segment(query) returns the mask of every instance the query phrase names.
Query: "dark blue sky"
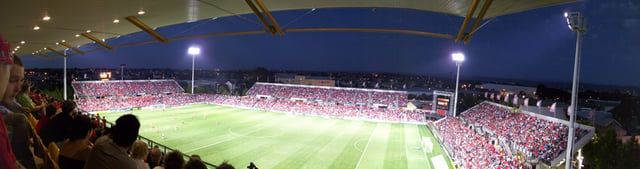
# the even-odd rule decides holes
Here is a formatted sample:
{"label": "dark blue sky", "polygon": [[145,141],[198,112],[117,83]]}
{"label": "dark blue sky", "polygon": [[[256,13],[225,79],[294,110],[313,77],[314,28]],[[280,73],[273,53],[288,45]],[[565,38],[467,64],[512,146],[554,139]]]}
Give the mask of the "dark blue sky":
{"label": "dark blue sky", "polygon": [[[258,66],[276,70],[346,71],[367,72],[384,72],[439,75],[456,71],[450,55],[454,52],[465,52],[466,59],[461,68],[461,77],[492,77],[524,80],[562,82],[571,83],[576,35],[568,29],[563,15],[564,11],[578,11],[584,14],[589,23],[589,30],[583,39],[581,75],[581,83],[587,83],[640,86],[639,68],[640,58],[640,0],[587,0],[582,2],[544,8],[498,17],[478,31],[469,45],[457,44],[451,39],[399,34],[342,32],[289,32],[282,36],[263,34],[202,38],[172,41],[168,44],[156,43],[119,48],[114,50],[91,53],[69,57],[68,64],[69,68],[115,68],[124,63],[127,67],[191,69],[191,56],[185,52],[189,46],[196,45],[202,47],[202,53],[196,57],[196,69],[252,69]],[[330,27],[354,27],[404,29],[441,33],[456,34],[464,18],[437,13],[400,9],[343,8],[339,9],[300,10],[272,12],[283,28]],[[202,34],[258,30],[263,29],[262,25],[248,22],[237,17],[226,17],[213,20],[207,20],[160,28],[156,30],[168,38]],[[43,61],[31,56],[25,58],[28,68],[62,68],[62,59]],[[135,34],[107,40],[107,43],[114,45],[151,40],[148,34],[140,32]],[[81,50],[99,49],[95,44],[82,45]],[[257,21],[254,15],[244,15]]]}

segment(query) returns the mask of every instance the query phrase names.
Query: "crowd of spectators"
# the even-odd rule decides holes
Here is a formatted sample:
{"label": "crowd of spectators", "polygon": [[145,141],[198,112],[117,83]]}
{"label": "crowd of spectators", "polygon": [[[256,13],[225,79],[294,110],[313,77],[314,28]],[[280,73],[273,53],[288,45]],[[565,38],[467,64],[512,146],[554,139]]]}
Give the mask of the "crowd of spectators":
{"label": "crowd of spectators", "polygon": [[464,166],[464,168],[497,168],[512,169],[525,168],[525,166],[519,161],[510,156],[503,150],[491,144],[490,141],[480,134],[476,133],[471,129],[463,124],[459,119],[448,117],[433,125],[442,138],[442,142],[449,150],[454,151],[452,155],[458,165]]}
{"label": "crowd of spectators", "polygon": [[309,100],[313,100],[317,90],[319,89],[317,88],[311,88],[299,87],[295,87],[293,91],[292,92],[291,98],[299,98]]}
{"label": "crowd of spectators", "polygon": [[[483,127],[487,128],[495,133],[497,137],[509,140],[514,146],[514,147],[528,156],[548,163],[557,157],[565,150],[567,144],[568,126],[563,124],[542,119],[537,117],[519,113],[511,113],[510,109],[486,103],[482,103],[462,114],[461,117],[466,121],[473,124],[478,124]],[[578,139],[584,136],[588,133],[586,129],[576,129],[576,138]]]}
{"label": "crowd of spectators", "polygon": [[274,85],[269,85],[258,83],[257,83],[253,85],[251,89],[247,91],[247,95],[250,96],[262,95],[269,96],[274,96],[274,98],[277,91],[282,87]]}
{"label": "crowd of spectators", "polygon": [[270,110],[272,105],[273,106],[276,102],[278,100],[274,99],[259,99],[256,103],[255,105],[254,103],[254,108],[266,110]]}
{"label": "crowd of spectators", "polygon": [[348,88],[329,88],[309,86],[292,86],[263,83],[258,83],[248,90],[247,95],[252,96],[262,95],[267,96],[272,96],[281,99],[289,99],[293,98],[297,99],[301,99],[309,101],[315,101],[330,102],[344,104],[353,104],[369,106],[376,105],[382,105],[392,107],[405,107],[408,101],[408,97],[406,93],[388,91],[372,90]]}
{"label": "crowd of spectators", "polygon": [[[467,168],[494,168],[498,166],[508,166],[505,168],[519,168],[523,166],[519,160],[515,160],[502,150],[503,146],[515,150],[513,153],[521,153],[524,159],[531,160],[538,160],[547,164],[559,157],[560,154],[565,151],[567,144],[567,140],[568,126],[562,123],[547,120],[534,116],[522,113],[513,113],[510,108],[489,103],[484,102],[464,112],[457,118],[448,117],[434,124],[435,128],[442,137],[442,142],[449,150],[453,151],[453,155],[457,162]],[[588,130],[576,128],[576,141],[588,134]],[[490,144],[489,138],[494,138],[494,141],[499,140],[500,146]],[[473,126],[477,129],[473,131]]]}
{"label": "crowd of spectators", "polygon": [[119,81],[115,81],[87,81],[83,82],[79,81],[73,82],[72,85],[78,97],[83,98],[87,97],[90,98],[100,97],[117,96],[128,96],[162,94],[177,93],[181,93],[185,90],[181,88],[176,81],[172,80],[133,80]]}
{"label": "crowd of spectators", "polygon": [[332,93],[336,91],[334,90],[333,90],[325,88],[320,88],[318,89],[317,89],[312,100],[322,101],[326,101],[330,100],[328,98],[334,94]]}

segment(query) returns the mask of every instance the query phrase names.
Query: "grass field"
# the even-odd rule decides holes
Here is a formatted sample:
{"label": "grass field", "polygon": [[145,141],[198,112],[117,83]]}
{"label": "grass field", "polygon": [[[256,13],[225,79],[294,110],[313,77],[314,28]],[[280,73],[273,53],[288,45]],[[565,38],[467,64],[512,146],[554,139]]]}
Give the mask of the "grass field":
{"label": "grass field", "polygon": [[[142,126],[140,130],[140,135],[188,154],[199,154],[203,160],[217,165],[224,160],[228,160],[236,168],[245,168],[250,162],[254,162],[260,169],[286,169],[293,168],[336,169],[340,168],[349,169],[377,169],[381,168],[396,169],[435,169],[430,159],[435,156],[444,155],[448,168],[452,168],[450,162],[429,130],[423,125],[380,123],[290,115],[280,113],[212,105],[191,105],[189,106],[151,110],[142,110],[129,112],[100,114],[112,122],[121,115],[127,113],[133,113],[140,119]],[[433,153],[424,154],[420,145],[422,137],[432,138],[433,148]]]}

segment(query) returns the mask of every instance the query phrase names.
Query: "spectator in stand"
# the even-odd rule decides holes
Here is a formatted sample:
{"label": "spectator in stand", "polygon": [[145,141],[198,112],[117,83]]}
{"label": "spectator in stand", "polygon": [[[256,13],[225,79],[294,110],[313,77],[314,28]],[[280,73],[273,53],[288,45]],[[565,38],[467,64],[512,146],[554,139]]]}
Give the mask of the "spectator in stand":
{"label": "spectator in stand", "polygon": [[159,166],[163,156],[162,157],[162,153],[158,146],[156,144],[150,151],[149,156],[147,162],[149,164],[150,168],[154,168],[157,166]]}
{"label": "spectator in stand", "polygon": [[57,106],[54,104],[56,103],[52,103],[48,105],[45,110],[46,114],[41,118],[39,119],[35,129],[38,134],[41,130],[51,119],[57,112]]}
{"label": "spectator in stand", "polygon": [[139,140],[135,142],[134,142],[132,146],[130,151],[131,151],[130,157],[134,159],[137,164],[137,169],[150,169],[149,165],[144,161],[147,156],[149,152],[149,148],[146,143],[140,140]]}
{"label": "spectator in stand", "polygon": [[16,97],[17,102],[23,107],[24,107],[25,111],[29,112],[37,119],[41,118],[43,115],[42,111],[46,104],[42,103],[39,105],[35,105],[30,97],[31,89],[34,86],[28,81],[24,81],[24,82],[21,86],[21,90]]}
{"label": "spectator in stand", "polygon": [[[217,169],[235,169],[232,165],[228,164],[228,162],[226,161],[224,161],[215,168]],[[252,163],[251,163],[252,165],[254,164]]]}
{"label": "spectator in stand", "polygon": [[97,126],[93,124],[90,118],[84,115],[77,115],[73,120],[71,125],[71,129],[69,133],[69,139],[64,143],[60,149],[60,153],[58,159],[58,163],[61,169],[82,169],[84,166],[93,146],[89,140],[89,138]]}
{"label": "spectator in stand", "polygon": [[192,156],[186,164],[185,163],[184,169],[207,169],[207,168],[203,162],[198,155],[192,155]]}
{"label": "spectator in stand", "polygon": [[157,166],[153,168],[155,169],[182,169],[185,162],[182,156],[183,156],[182,152],[181,152],[178,150],[174,150],[173,152],[169,153],[164,157],[162,166]]}
{"label": "spectator in stand", "polygon": [[96,141],[95,145],[90,154],[84,167],[86,169],[137,169],[137,163],[132,158],[128,156],[127,151],[136,140],[140,129],[140,123],[136,116],[131,114],[127,114],[120,117],[116,120],[116,124],[112,127],[111,132],[108,136],[102,136]]}
{"label": "spectator in stand", "polygon": [[[24,168],[16,159],[11,146],[9,142],[8,134],[6,129],[5,120],[2,113],[0,113],[0,168],[5,169],[19,169]],[[11,48],[10,44],[5,40],[2,34],[0,34],[0,96],[4,96],[6,90],[9,82],[10,76],[10,70],[12,66],[13,62],[13,56],[8,53]]]}
{"label": "spectator in stand", "polygon": [[9,82],[2,99],[2,112],[5,116],[4,121],[7,126],[6,130],[9,138],[11,140],[11,144],[14,154],[18,161],[27,168],[36,168],[32,153],[29,148],[29,140],[31,132],[26,114],[30,113],[28,109],[21,109],[21,106],[17,103],[15,98],[21,89],[21,84],[24,77],[24,65],[20,58],[14,56],[14,63],[11,65]]}
{"label": "spectator in stand", "polygon": [[43,143],[46,145],[50,144],[50,142],[55,142],[60,148],[64,142],[64,140],[68,138],[68,134],[71,128],[70,125],[72,123],[73,119],[77,112],[75,102],[71,100],[67,100],[63,102],[62,111],[52,117],[50,121],[42,128],[39,134],[42,139]]}

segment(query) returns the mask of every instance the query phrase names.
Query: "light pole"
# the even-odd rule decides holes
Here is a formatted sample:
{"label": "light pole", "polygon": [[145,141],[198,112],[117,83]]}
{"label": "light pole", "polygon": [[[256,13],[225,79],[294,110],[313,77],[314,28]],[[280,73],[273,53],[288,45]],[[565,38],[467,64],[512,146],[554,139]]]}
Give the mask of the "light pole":
{"label": "light pole", "polygon": [[188,49],[188,53],[192,55],[192,80],[191,89],[191,93],[194,94],[194,81],[195,65],[195,55],[198,55],[200,52],[200,48],[195,47],[191,47]]}
{"label": "light pole", "polygon": [[125,65],[126,64],[122,64],[120,65],[121,69],[121,79],[123,82],[124,78],[124,74],[123,69]]}
{"label": "light pole", "polygon": [[454,103],[453,112],[453,116],[456,117],[457,106],[458,94],[459,78],[460,70],[460,66],[462,62],[463,62],[465,57],[464,54],[460,53],[453,53],[452,55],[452,59],[456,62],[457,70],[456,81],[455,90]]}
{"label": "light pole", "polygon": [[68,48],[64,50],[64,70],[63,74],[64,78],[63,77],[64,81],[63,83],[64,85],[63,84],[64,91],[63,89],[64,95],[64,100],[67,100],[67,52]]}
{"label": "light pole", "polygon": [[574,144],[575,130],[575,120],[577,112],[577,105],[578,85],[579,81],[580,61],[581,36],[587,31],[586,21],[585,21],[583,16],[578,12],[572,12],[570,13],[565,13],[564,15],[567,20],[568,26],[571,30],[577,33],[576,45],[574,66],[573,79],[572,91],[571,104],[571,108],[573,113],[570,114],[570,118],[568,142],[566,152],[566,158],[565,169],[572,169],[572,161]]}

